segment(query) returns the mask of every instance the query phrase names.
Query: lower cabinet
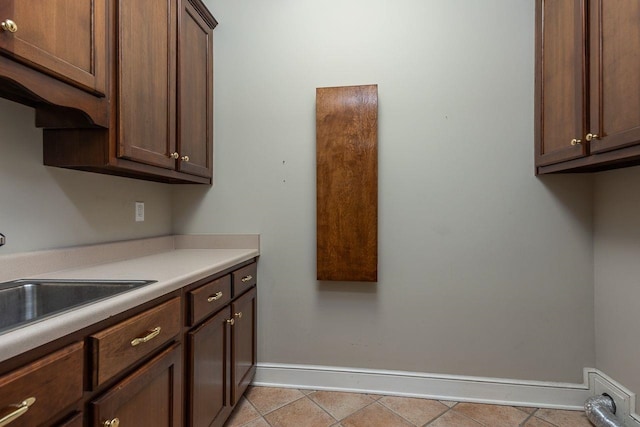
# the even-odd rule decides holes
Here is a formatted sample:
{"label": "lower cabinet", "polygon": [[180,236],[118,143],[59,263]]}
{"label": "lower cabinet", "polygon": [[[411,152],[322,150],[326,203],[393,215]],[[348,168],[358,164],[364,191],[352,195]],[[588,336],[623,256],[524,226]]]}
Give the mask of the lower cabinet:
{"label": "lower cabinet", "polygon": [[170,427],[180,427],[182,423],[182,401],[181,396],[182,374],[182,356],[178,342],[155,357],[111,388],[103,395],[91,402],[92,418],[90,425],[97,427],[139,426]]}
{"label": "lower cabinet", "polygon": [[148,426],[161,427],[222,427],[252,380],[256,369],[256,262],[246,262],[236,267],[168,294],[153,302],[149,302],[0,364],[0,426],[23,427],[39,426],[90,427]]}
{"label": "lower cabinet", "polygon": [[[192,328],[187,334],[187,358],[189,367],[187,371],[187,418],[189,427],[217,427],[222,426],[252,380],[256,370],[256,290],[255,286],[223,308],[212,308],[213,314],[200,324]],[[191,293],[201,294],[199,287]],[[202,288],[208,287],[214,284],[205,284]],[[218,295],[211,290],[211,295]]]}

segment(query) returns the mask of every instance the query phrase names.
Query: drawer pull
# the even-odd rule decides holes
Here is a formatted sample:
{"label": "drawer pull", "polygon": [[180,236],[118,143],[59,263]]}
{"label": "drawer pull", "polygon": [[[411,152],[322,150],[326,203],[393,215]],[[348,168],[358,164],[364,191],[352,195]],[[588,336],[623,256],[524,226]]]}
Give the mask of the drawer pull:
{"label": "drawer pull", "polygon": [[10,405],[6,408],[0,412],[0,427],[3,427],[9,424],[27,412],[30,406],[36,401],[36,397],[29,397],[23,401],[19,404],[14,405]]}
{"label": "drawer pull", "polygon": [[217,300],[221,298],[223,295],[224,294],[220,291],[214,295],[207,298],[208,303],[209,302],[212,302]]}
{"label": "drawer pull", "polygon": [[235,313],[234,316],[240,319],[241,317],[242,319],[242,312],[237,312],[239,313]]}
{"label": "drawer pull", "polygon": [[119,427],[120,420],[116,417],[117,418],[103,422],[103,427]]}
{"label": "drawer pull", "polygon": [[233,318],[226,320],[227,323],[232,326],[235,324],[235,319]]}
{"label": "drawer pull", "polygon": [[157,327],[147,332],[150,332],[145,336],[136,338],[131,341],[131,346],[136,346],[140,344],[145,343],[149,341],[159,335],[161,331],[161,327]]}
{"label": "drawer pull", "polygon": [[248,275],[244,277],[240,280],[244,283],[245,282],[247,282],[253,279],[253,276],[252,275]]}

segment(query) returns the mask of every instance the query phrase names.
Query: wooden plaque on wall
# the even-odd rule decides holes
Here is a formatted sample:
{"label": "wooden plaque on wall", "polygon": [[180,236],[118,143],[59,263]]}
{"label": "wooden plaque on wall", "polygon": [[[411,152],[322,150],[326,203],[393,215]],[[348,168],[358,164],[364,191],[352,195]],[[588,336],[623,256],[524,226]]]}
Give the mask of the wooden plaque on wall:
{"label": "wooden plaque on wall", "polygon": [[377,116],[378,106],[377,85],[319,88],[316,92],[317,227],[317,280],[377,282],[377,210],[378,204],[377,163]]}

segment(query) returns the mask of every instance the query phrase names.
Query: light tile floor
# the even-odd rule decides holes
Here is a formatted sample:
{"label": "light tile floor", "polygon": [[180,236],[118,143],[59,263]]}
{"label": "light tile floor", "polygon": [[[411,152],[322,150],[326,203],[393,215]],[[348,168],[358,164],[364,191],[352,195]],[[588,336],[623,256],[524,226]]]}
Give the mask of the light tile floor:
{"label": "light tile floor", "polygon": [[564,427],[593,427],[582,411],[570,411],[493,405],[363,394],[263,387],[250,387],[224,427],[424,427]]}

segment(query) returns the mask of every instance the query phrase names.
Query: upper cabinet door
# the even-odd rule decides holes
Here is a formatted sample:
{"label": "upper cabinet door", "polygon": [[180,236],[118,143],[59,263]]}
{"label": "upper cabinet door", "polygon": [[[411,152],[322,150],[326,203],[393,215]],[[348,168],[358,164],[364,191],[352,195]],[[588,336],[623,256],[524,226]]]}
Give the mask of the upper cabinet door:
{"label": "upper cabinet door", "polygon": [[587,155],[587,146],[583,140],[584,131],[586,127],[586,76],[585,61],[586,49],[585,36],[586,14],[584,0],[537,0],[536,5],[536,109],[536,166],[541,166],[581,157]]}
{"label": "upper cabinet door", "polygon": [[212,177],[213,117],[213,29],[217,23],[203,8],[196,9],[190,1],[184,1],[181,16],[179,57],[180,71],[179,100],[179,150],[180,154],[179,171],[205,177]]}
{"label": "upper cabinet door", "polygon": [[108,0],[4,0],[0,2],[0,21],[3,25],[0,29],[0,52],[8,55],[16,60],[50,75],[95,94],[103,96],[106,92],[106,79],[107,23],[108,19],[107,6]]}
{"label": "upper cabinet door", "polygon": [[176,78],[177,0],[118,0],[118,142],[118,156],[139,162],[171,169],[175,169],[175,160],[171,155],[176,152]]}
{"label": "upper cabinet door", "polygon": [[591,121],[590,132],[595,135],[591,142],[591,152],[602,152],[640,143],[640,2],[636,0],[618,0],[614,2],[601,0],[590,0],[590,21]]}

